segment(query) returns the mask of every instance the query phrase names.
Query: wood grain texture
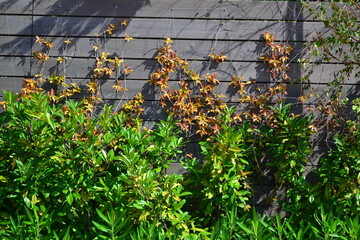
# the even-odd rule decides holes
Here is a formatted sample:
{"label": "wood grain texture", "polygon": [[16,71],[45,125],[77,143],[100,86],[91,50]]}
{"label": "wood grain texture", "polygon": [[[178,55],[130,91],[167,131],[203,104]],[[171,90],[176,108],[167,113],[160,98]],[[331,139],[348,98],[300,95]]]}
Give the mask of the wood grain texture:
{"label": "wood grain texture", "polygon": [[30,76],[30,64],[31,58],[27,57],[14,57],[9,56],[5,57],[0,57],[0,76]]}
{"label": "wood grain texture", "polygon": [[[105,42],[99,39],[87,37],[81,38],[68,38],[73,42],[65,46],[64,41],[68,39],[67,37],[54,38],[48,37],[53,41],[55,48],[50,52],[50,56],[86,57],[94,56],[93,46],[101,45],[97,52],[101,53],[102,51],[107,52],[111,55],[129,59],[135,58],[138,59],[152,59],[157,55],[157,51],[163,44],[163,39],[135,39],[128,42],[122,39],[116,38],[108,38]],[[182,59],[201,60],[207,60],[209,59],[208,55],[212,53],[213,51],[218,54],[221,52],[228,57],[229,60],[236,61],[259,61],[259,57],[263,55],[265,48],[263,41],[215,41],[214,39],[208,40],[182,40],[180,39],[173,42],[172,47],[179,55]],[[291,57],[292,61],[296,61],[300,54],[304,44],[302,43],[290,42],[289,44],[294,47]],[[41,50],[43,46],[36,44],[33,50]]]}
{"label": "wood grain texture", "polygon": [[8,91],[14,92],[15,93],[19,93],[22,87],[24,77],[0,77],[0,87],[1,85],[0,92],[0,96],[3,96],[3,90]]}
{"label": "wood grain texture", "polygon": [[31,50],[32,44],[32,37],[3,36],[1,37],[0,38],[0,55],[9,56],[31,56],[32,52]]}
{"label": "wood grain texture", "polygon": [[13,14],[31,14],[32,12],[32,4],[33,0],[2,0],[0,3],[0,14],[6,14],[4,15]]}
{"label": "wood grain texture", "polygon": [[[127,26],[114,33],[112,36],[123,37],[127,34],[136,38],[161,38],[166,37],[188,39],[249,40],[257,40],[261,39],[261,35],[265,30],[276,34],[278,40],[301,41],[305,41],[315,32],[325,32],[323,23],[315,22],[290,22],[268,21],[257,21],[235,20],[226,21],[216,20],[194,19],[178,19],[174,20],[164,19],[151,19],[133,18]],[[97,33],[102,33],[110,23],[118,24],[120,20],[111,18],[66,17],[53,16],[34,16],[34,35],[50,36],[54,35],[59,36],[93,36]]]}
{"label": "wood grain texture", "polygon": [[105,16],[112,17],[116,16],[127,17],[152,17],[175,18],[197,18],[210,19],[214,18],[225,19],[259,19],[266,20],[270,19],[289,20],[298,20],[313,19],[308,12],[301,11],[302,7],[300,2],[284,1],[247,1],[233,0],[229,1],[213,0],[179,0],[139,0],[135,1],[121,0],[116,1],[108,0],[96,1],[98,0],[47,0],[46,2],[39,0],[35,0],[35,6],[34,10],[35,14],[43,15],[90,16]]}
{"label": "wood grain texture", "polygon": [[0,15],[0,35],[8,35],[6,36],[15,35],[31,35],[32,33],[32,16],[28,16],[8,15]]}

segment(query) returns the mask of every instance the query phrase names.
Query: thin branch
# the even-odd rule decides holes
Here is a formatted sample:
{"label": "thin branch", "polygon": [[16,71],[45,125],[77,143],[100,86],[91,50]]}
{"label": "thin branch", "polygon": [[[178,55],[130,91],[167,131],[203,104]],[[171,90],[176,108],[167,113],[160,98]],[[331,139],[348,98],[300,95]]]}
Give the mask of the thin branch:
{"label": "thin branch", "polygon": [[360,8],[360,7],[355,1],[351,0],[350,0],[359,10]]}

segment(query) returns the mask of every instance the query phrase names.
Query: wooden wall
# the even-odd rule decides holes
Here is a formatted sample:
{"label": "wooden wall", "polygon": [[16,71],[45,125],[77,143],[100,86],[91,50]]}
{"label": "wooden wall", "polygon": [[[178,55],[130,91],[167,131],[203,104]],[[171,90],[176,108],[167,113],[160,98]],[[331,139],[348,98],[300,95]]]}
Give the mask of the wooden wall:
{"label": "wooden wall", "polygon": [[[265,30],[275,34],[277,40],[286,42],[294,47],[290,75],[293,79],[302,76],[303,71],[296,63],[304,43],[317,31],[327,32],[321,22],[313,21],[313,17],[301,7],[300,2],[284,1],[204,0],[32,0],[0,0],[0,89],[19,91],[24,78],[40,73],[46,76],[54,71],[66,75],[68,79],[83,85],[87,83],[95,63],[92,45],[102,42],[104,51],[122,58],[134,71],[124,81],[128,91],[119,95],[113,87],[114,79],[101,82],[101,96],[106,102],[118,105],[131,98],[138,92],[142,92],[146,101],[146,109],[144,119],[150,122],[165,118],[164,112],[158,105],[159,96],[147,82],[149,76],[156,68],[156,62],[153,58],[164,37],[171,37],[174,41],[174,48],[182,58],[188,59],[194,69],[203,74],[217,72],[221,83],[217,90],[227,96],[226,101],[230,103],[237,100],[228,84],[231,75],[243,76],[247,80],[255,79],[262,84],[270,84],[270,79],[266,67],[259,59],[265,49],[260,37]],[[34,44],[36,35],[54,40],[54,48],[50,51],[51,58],[43,67],[32,59],[32,53],[40,48]],[[327,82],[335,71],[341,67],[338,63],[325,63],[318,66],[311,78],[319,91],[325,88]],[[112,23],[119,25],[120,19],[126,19],[129,23],[103,41],[96,37],[95,33],[101,33]],[[207,57],[213,49],[223,52],[229,59],[225,62],[215,66]],[[344,93],[351,97],[358,96],[358,79],[354,77],[344,89]],[[288,102],[295,102],[302,93],[300,85],[289,85]],[[271,184],[266,183],[256,187],[259,193],[265,193],[267,188],[272,188]],[[58,56],[65,56],[67,60],[66,64],[55,64]],[[63,42],[67,38],[73,40],[64,53]],[[265,195],[257,194],[255,201],[257,205],[261,204]],[[297,113],[302,112],[304,106],[298,105],[294,108]],[[319,145],[315,149],[315,153],[322,153],[323,146]],[[131,42],[124,41],[126,34],[134,38]],[[175,166],[173,172],[181,171]],[[175,77],[172,84],[176,84]],[[314,167],[310,163],[309,168]]]}

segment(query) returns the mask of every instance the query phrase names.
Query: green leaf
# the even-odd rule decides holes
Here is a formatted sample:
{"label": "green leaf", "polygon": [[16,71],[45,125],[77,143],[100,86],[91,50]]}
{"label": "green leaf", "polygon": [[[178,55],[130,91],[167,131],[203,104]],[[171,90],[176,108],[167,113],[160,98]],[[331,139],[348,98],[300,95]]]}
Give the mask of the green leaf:
{"label": "green leaf", "polygon": [[147,205],[147,202],[143,200],[140,200],[133,204],[134,207],[140,210],[144,208],[145,205]]}
{"label": "green leaf", "polygon": [[105,226],[94,221],[91,222],[95,225],[96,228],[102,231],[107,233],[111,232],[111,230],[105,227]]}
{"label": "green leaf", "polygon": [[96,209],[96,211],[99,217],[104,221],[110,225],[110,222],[102,212],[98,209]]}
{"label": "green leaf", "polygon": [[236,152],[241,152],[242,151],[241,148],[234,146],[236,147],[231,147],[230,146],[229,151]]}
{"label": "green leaf", "polygon": [[[147,212],[142,213],[139,218],[139,221],[143,221],[141,220],[146,219],[147,216],[150,215],[150,212],[146,211]],[[170,215],[169,217],[171,217]]]}
{"label": "green leaf", "polygon": [[55,129],[55,124],[52,118],[51,119],[51,114],[50,113],[46,113],[46,117],[48,124],[52,127],[50,128]]}
{"label": "green leaf", "polygon": [[31,203],[30,199],[25,196],[23,199],[27,207],[30,208],[31,207]]}
{"label": "green leaf", "polygon": [[70,206],[71,205],[72,205],[74,199],[72,193],[69,193],[66,198],[66,199]]}
{"label": "green leaf", "polygon": [[243,224],[244,223],[239,222],[238,224],[240,228],[244,230],[247,234],[251,234],[254,232],[252,231]]}
{"label": "green leaf", "polygon": [[4,97],[6,101],[6,102],[10,103],[10,104],[15,102],[18,97],[16,94],[10,91],[7,91],[3,90]]}

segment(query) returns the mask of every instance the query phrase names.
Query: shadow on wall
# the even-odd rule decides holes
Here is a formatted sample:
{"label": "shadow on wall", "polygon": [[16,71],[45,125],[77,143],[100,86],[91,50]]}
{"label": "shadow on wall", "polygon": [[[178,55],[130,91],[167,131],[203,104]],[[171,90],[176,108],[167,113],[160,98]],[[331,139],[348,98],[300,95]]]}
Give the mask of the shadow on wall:
{"label": "shadow on wall", "polygon": [[[3,55],[5,51],[10,55],[31,55],[32,43],[35,41],[29,37],[37,35],[46,36],[50,35],[67,37],[68,36],[86,36],[93,37],[95,33],[99,33],[105,30],[110,23],[119,23],[119,18],[126,18],[130,22],[132,17],[140,9],[144,6],[150,4],[149,0],[138,0],[134,1],[122,0],[49,0],[45,1],[41,0],[5,0],[0,5],[0,13],[3,20],[3,25],[0,29],[0,34],[5,35],[9,40],[0,42],[0,51]],[[124,27],[118,30],[124,31],[127,27]],[[72,40],[76,43],[79,40],[76,38]],[[11,48],[11,51],[5,50]]]}
{"label": "shadow on wall", "polygon": [[[289,21],[286,30],[280,29],[280,33],[274,32],[275,41],[277,37],[284,35],[285,39],[284,44],[288,44],[288,42],[291,42],[290,46],[293,48],[293,51],[291,55],[289,61],[296,62],[297,58],[302,53],[294,51],[300,51],[303,47],[303,43],[295,41],[298,39],[305,39],[304,32],[304,22],[300,21]],[[295,3],[287,0],[287,7],[283,9],[279,9],[283,14],[285,19],[304,19],[302,8],[300,8],[298,4],[293,4]],[[297,86],[291,87],[287,89],[288,94],[286,100],[287,102],[292,103],[297,103],[298,97],[302,95],[301,88]],[[288,72],[291,81],[295,81],[301,77],[301,67],[297,64],[290,64],[290,69]],[[272,84],[269,73],[264,69],[262,65],[258,63],[256,69],[257,74],[256,79],[263,79],[264,82],[268,81]],[[259,55],[263,55],[264,45],[259,44],[255,50]],[[296,114],[302,113],[302,109],[300,112],[296,112]]]}
{"label": "shadow on wall", "polygon": [[0,4],[1,14],[20,13],[27,14],[31,14],[32,10],[32,0],[3,0]]}
{"label": "shadow on wall", "polygon": [[[43,15],[45,12],[46,16],[35,16],[33,25],[34,29],[34,34],[47,34],[49,33],[57,35],[59,34],[64,35],[89,36],[89,35],[93,36],[94,31],[100,31],[111,23],[115,23],[116,18],[132,18],[140,8],[149,3],[149,0],[139,0],[135,1],[121,0],[114,1],[110,0],[50,0],[51,4],[43,4],[44,1],[40,0],[35,0],[34,7],[34,14]],[[107,17],[104,19],[97,19],[97,17]],[[68,16],[76,16],[80,18],[66,17]],[[60,15],[65,17],[57,17]]]}
{"label": "shadow on wall", "polygon": [[[278,198],[285,199],[285,188],[278,189],[274,187],[276,184],[272,178],[270,173],[274,169],[268,169],[269,171],[263,179],[258,179],[258,184],[265,182],[273,186],[254,186],[255,194],[253,200],[253,204],[257,206],[262,206],[257,210],[261,213],[266,213],[273,216],[276,213],[284,214],[281,210],[280,206],[274,202],[271,204],[266,203],[266,199],[270,199],[279,194]],[[302,49],[303,43],[296,42],[297,39],[303,39],[303,22],[289,21],[287,29],[278,29],[280,32],[273,32],[275,38],[281,36],[285,36],[284,44],[291,42],[290,46],[296,51]],[[262,83],[262,87],[273,87],[276,83],[271,78],[267,70],[262,63],[257,62],[255,68],[256,76],[253,78],[245,79],[245,81],[254,81]],[[293,17],[296,19],[303,19],[303,10],[293,3],[288,1],[288,5],[285,12],[282,13],[285,19]],[[286,102],[293,103],[297,102],[298,97],[302,94],[299,86],[293,86],[289,84],[287,90],[288,94],[286,97]],[[288,73],[291,79],[295,80],[301,77],[301,67],[297,64],[290,64],[290,69]],[[254,53],[259,56],[263,56],[265,47],[261,36],[254,49]],[[302,106],[296,106],[291,109],[296,114],[301,114],[304,110]],[[249,89],[251,95],[256,93],[256,84]],[[295,56],[299,56],[299,52],[293,52],[290,61],[296,60]],[[261,164],[265,164],[268,159],[266,157]],[[227,93],[232,92],[231,87],[228,88]],[[268,29],[261,29],[262,33]]]}
{"label": "shadow on wall", "polygon": [[[286,24],[286,28],[277,28],[277,31],[273,32],[276,41],[283,36],[282,43],[290,45],[293,49],[289,61],[292,62],[289,66],[290,66],[288,73],[291,79],[284,82],[287,83],[293,82],[300,78],[302,70],[300,66],[296,63],[301,54],[305,42],[299,42],[298,39],[305,39],[304,32],[304,21],[288,21]],[[256,81],[258,84],[253,84],[247,88],[251,96],[252,95],[256,95],[257,91],[256,92],[257,87],[273,87],[277,82],[271,77],[265,64],[258,61],[255,64],[255,75],[244,79],[244,81]],[[304,19],[303,12],[300,4],[294,4],[294,2],[287,2],[286,8],[278,9],[284,19]],[[298,85],[287,84],[287,90],[286,103],[294,103],[298,102],[298,98],[302,95],[301,87]],[[266,47],[262,39],[262,34],[269,29],[263,28],[258,30],[259,38],[253,50],[253,55],[262,56],[264,55]],[[229,99],[234,98],[237,94],[230,85],[226,92]],[[246,62],[241,64],[243,69],[238,71],[243,71],[244,68],[246,73],[248,69],[253,67],[251,62]],[[302,114],[304,110],[300,105],[292,109],[295,114]],[[267,25],[268,28],[271,25]]]}
{"label": "shadow on wall", "polygon": [[[73,64],[71,57],[77,56],[80,52],[81,57],[89,57],[93,56],[92,47],[94,38],[96,33],[100,34],[100,39],[97,44],[105,45],[105,41],[101,37],[111,22],[120,26],[120,19],[126,19],[130,23],[133,17],[142,6],[150,5],[150,0],[138,0],[134,1],[122,0],[37,0],[2,0],[0,4],[0,35],[2,35],[0,42],[0,52],[2,64],[0,64],[0,75],[5,79],[12,79],[11,84],[3,82],[3,88],[18,91],[21,84],[21,79],[33,76],[38,73],[47,75],[52,72],[59,73],[59,66],[50,59],[47,65],[53,65],[53,67],[44,71],[44,64],[37,64],[32,58],[34,50],[42,51],[40,44],[34,45],[36,35],[53,40],[54,46],[48,55],[55,56],[65,56],[70,58],[66,65]],[[69,37],[73,44],[69,45],[67,54],[63,54],[64,46],[63,41]],[[122,25],[113,36],[123,36],[127,26]],[[82,37],[87,37],[85,41]],[[90,73],[92,69],[88,69]]]}

